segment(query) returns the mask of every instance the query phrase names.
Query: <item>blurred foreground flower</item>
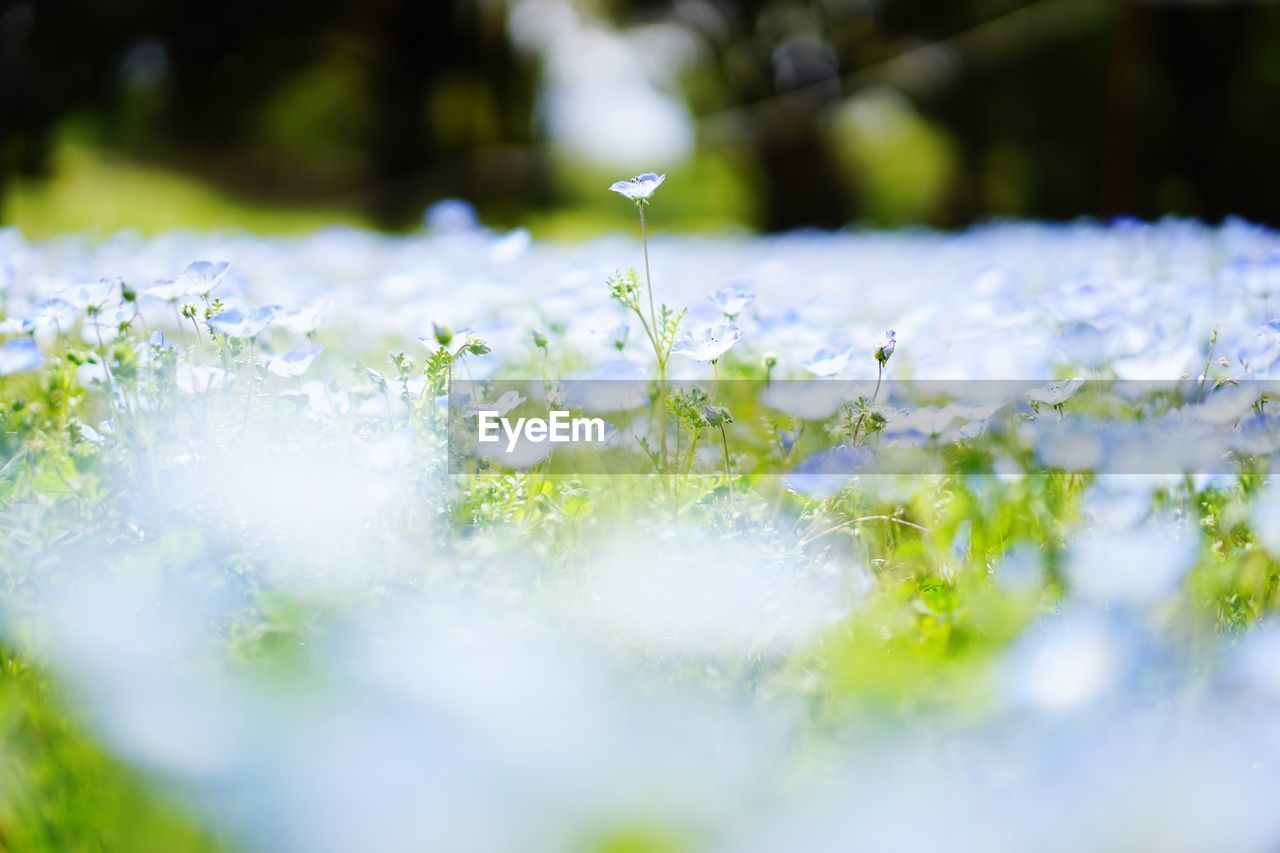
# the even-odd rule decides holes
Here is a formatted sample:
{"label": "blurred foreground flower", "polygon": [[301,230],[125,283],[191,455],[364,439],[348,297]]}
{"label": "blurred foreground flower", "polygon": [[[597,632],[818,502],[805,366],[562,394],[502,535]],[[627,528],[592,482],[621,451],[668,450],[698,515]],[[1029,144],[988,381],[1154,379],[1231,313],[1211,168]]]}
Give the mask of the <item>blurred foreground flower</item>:
{"label": "blurred foreground flower", "polygon": [[42,366],[44,362],[44,357],[33,339],[27,338],[20,338],[5,342],[0,348],[0,376],[35,370]]}
{"label": "blurred foreground flower", "polygon": [[748,306],[755,301],[755,294],[739,287],[727,287],[712,292],[709,297],[712,303],[728,320],[733,321]]}
{"label": "blurred foreground flower", "polygon": [[143,294],[150,297],[167,301],[171,301],[189,297],[206,295],[218,286],[224,277],[229,266],[227,262],[196,261],[188,265],[183,274],[175,278],[158,280],[152,285],[141,290]]}
{"label": "blurred foreground flower", "polygon": [[237,338],[252,338],[264,330],[272,321],[280,310],[279,305],[265,305],[252,308],[233,308],[215,315],[206,322],[213,332]]}
{"label": "blurred foreground flower", "polygon": [[810,358],[801,364],[804,369],[817,376],[824,377],[829,377],[838,373],[846,367],[852,355],[853,347],[848,347],[838,350],[823,347],[816,352]]}
{"label": "blurred foreground flower", "polygon": [[268,361],[267,370],[274,375],[287,378],[301,376],[308,370],[322,348],[317,346],[308,346],[293,349]]}

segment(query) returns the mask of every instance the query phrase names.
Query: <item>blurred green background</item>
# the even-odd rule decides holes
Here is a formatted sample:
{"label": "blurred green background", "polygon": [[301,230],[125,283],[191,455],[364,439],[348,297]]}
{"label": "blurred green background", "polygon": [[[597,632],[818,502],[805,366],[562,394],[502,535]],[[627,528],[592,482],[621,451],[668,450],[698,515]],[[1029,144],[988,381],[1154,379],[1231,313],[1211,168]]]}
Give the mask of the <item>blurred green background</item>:
{"label": "blurred green background", "polygon": [[297,232],[336,222],[402,230],[417,227],[428,204],[452,196],[473,201],[487,223],[527,225],[540,235],[577,235],[630,226],[630,212],[603,190],[609,182],[647,169],[672,173],[656,215],[679,227],[777,230],[857,224],[957,227],[995,217],[1241,216],[1275,225],[1280,219],[1274,131],[1280,119],[1280,6],[1253,2],[1135,2],[1131,0],[666,0],[395,0],[182,4],[161,0],[7,0],[0,4],[0,219],[34,235],[83,230],[241,227],[266,233]]}

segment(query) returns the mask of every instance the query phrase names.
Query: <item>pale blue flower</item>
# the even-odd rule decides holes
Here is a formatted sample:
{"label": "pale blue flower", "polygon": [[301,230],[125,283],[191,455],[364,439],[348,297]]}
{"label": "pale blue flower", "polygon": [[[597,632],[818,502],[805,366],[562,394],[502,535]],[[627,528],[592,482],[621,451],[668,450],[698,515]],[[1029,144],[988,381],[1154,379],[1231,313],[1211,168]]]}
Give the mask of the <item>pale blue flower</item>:
{"label": "pale blue flower", "polygon": [[301,335],[307,335],[317,330],[324,322],[332,308],[332,301],[324,300],[313,305],[301,308],[283,310],[273,319],[273,326],[285,329],[290,332]]}
{"label": "pale blue flower", "polygon": [[418,340],[429,348],[441,348],[445,350],[452,356],[456,357],[464,352],[479,356],[487,354],[491,349],[480,339],[474,336],[470,328],[465,328],[453,330],[446,326],[433,323],[433,336],[419,336]]}
{"label": "pale blue flower", "polygon": [[474,451],[476,456],[512,469],[527,469],[535,466],[547,458],[556,447],[548,441],[534,442],[521,435],[519,436],[513,449],[507,450],[506,443],[478,444]]}
{"label": "pale blue flower", "polygon": [[1028,398],[1032,401],[1055,407],[1062,405],[1068,399],[1074,395],[1083,385],[1083,379],[1073,379],[1049,384],[1027,393]]}
{"label": "pale blue flower", "polygon": [[649,199],[666,178],[665,174],[659,175],[652,173],[643,173],[628,181],[618,181],[611,185],[609,189],[632,200],[638,204],[647,203]]}
{"label": "pale blue flower", "polygon": [[1053,620],[1022,637],[1011,650],[1005,662],[1004,681],[1008,698],[1018,705],[1054,713],[1073,711],[1098,701],[1121,685],[1132,663],[1127,645],[1119,634],[1106,622],[1091,614],[1081,613]]}
{"label": "pale blue flower", "polygon": [[626,323],[622,323],[607,329],[595,331],[594,334],[603,344],[620,352],[624,350],[630,334],[630,326]]}
{"label": "pale blue flower", "polygon": [[611,382],[622,383],[627,382],[638,383],[646,378],[647,374],[645,365],[623,359],[618,359],[599,364],[588,370],[572,375],[569,379],[584,382],[607,383]]}
{"label": "pale blue flower", "polygon": [[44,364],[44,356],[33,339],[25,337],[6,341],[0,348],[0,376],[2,376],[39,369]]}
{"label": "pale blue flower", "polygon": [[516,228],[507,234],[494,239],[489,248],[489,255],[492,260],[501,264],[510,263],[517,260],[528,252],[532,244],[532,237],[529,231],[523,228]]}
{"label": "pale blue flower", "polygon": [[176,278],[158,280],[152,285],[141,290],[142,294],[154,298],[169,301],[206,295],[221,283],[229,266],[227,262],[196,261],[190,264],[182,274]]}
{"label": "pale blue flower", "polygon": [[213,262],[201,260],[189,264],[181,277],[195,287],[204,287],[199,293],[206,293],[213,289],[224,277],[229,265],[226,261]]}
{"label": "pale blue flower", "polygon": [[847,365],[853,353],[853,347],[845,347],[839,350],[824,347],[815,352],[809,359],[801,363],[801,367],[815,375],[823,377],[830,377],[842,371]]}
{"label": "pale blue flower", "polygon": [[210,329],[217,333],[237,338],[251,338],[265,330],[281,309],[279,305],[264,305],[251,308],[232,308],[213,316],[207,321]]}
{"label": "pale blue flower", "polygon": [[494,402],[473,401],[466,404],[462,410],[463,416],[474,417],[481,411],[494,413],[497,417],[503,417],[525,402],[526,398],[514,390],[509,390],[501,394]]}
{"label": "pale blue flower", "polygon": [[783,478],[787,488],[795,493],[818,499],[825,499],[837,494],[870,459],[870,452],[865,448],[852,449],[843,445],[832,450],[822,451],[803,460]]}
{"label": "pale blue flower", "polygon": [[274,375],[287,378],[302,376],[308,370],[315,359],[322,350],[320,346],[305,346],[292,349],[281,355],[271,358],[267,364],[267,370]]}
{"label": "pale blue flower", "polygon": [[713,305],[728,319],[732,321],[748,306],[756,299],[755,294],[740,287],[732,286],[713,291],[709,297]]}
{"label": "pale blue flower", "polygon": [[59,292],[57,296],[75,308],[80,309],[118,303],[122,300],[124,282],[121,277],[100,278],[97,282],[80,283],[68,287]]}
{"label": "pale blue flower", "polygon": [[447,198],[426,207],[423,218],[426,228],[436,234],[454,234],[475,231],[479,225],[477,211],[473,205],[463,199]]}
{"label": "pale blue flower", "polygon": [[1124,531],[1096,529],[1085,532],[1070,543],[1064,572],[1074,593],[1099,604],[1147,607],[1173,593],[1195,562],[1199,545],[1194,529],[1187,531],[1167,519],[1149,521],[1141,527]]}
{"label": "pale blue flower", "polygon": [[182,362],[177,365],[175,376],[175,383],[180,392],[187,395],[198,395],[225,387],[233,381],[235,375],[220,368],[202,365],[193,365],[187,362]]}
{"label": "pale blue flower", "polygon": [[23,318],[30,327],[38,331],[51,328],[60,333],[70,329],[76,322],[79,312],[73,305],[58,297],[54,297],[42,301],[33,306]]}
{"label": "pale blue flower", "polygon": [[803,380],[774,382],[767,387],[761,398],[762,404],[802,420],[823,420],[834,414],[848,400],[849,390],[844,382],[819,382]]}
{"label": "pale blue flower", "polygon": [[737,343],[741,336],[741,329],[735,324],[730,323],[714,326],[706,329],[696,336],[687,332],[671,347],[671,352],[697,361],[714,362],[720,358]]}
{"label": "pale blue flower", "polygon": [[138,314],[136,304],[132,302],[124,302],[109,307],[93,310],[81,326],[81,337],[87,343],[108,342],[119,336],[121,329],[133,321]]}
{"label": "pale blue flower", "polygon": [[105,445],[106,441],[104,437],[96,430],[87,424],[74,419],[68,422],[69,431],[77,438],[82,441],[93,445],[100,446]]}
{"label": "pale blue flower", "polygon": [[624,360],[612,360],[598,365],[587,371],[571,376],[571,382],[561,388],[566,404],[590,413],[606,413],[638,408],[644,405],[647,399],[646,369],[644,365]]}

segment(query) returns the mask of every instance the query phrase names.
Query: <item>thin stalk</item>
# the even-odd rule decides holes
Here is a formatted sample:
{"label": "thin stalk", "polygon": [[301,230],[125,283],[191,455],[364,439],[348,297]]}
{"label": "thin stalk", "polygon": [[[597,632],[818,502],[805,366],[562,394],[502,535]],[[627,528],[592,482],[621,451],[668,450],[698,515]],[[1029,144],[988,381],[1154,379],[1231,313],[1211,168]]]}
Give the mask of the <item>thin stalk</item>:
{"label": "thin stalk", "polygon": [[653,291],[651,278],[649,256],[647,248],[647,231],[643,203],[638,206],[642,240],[642,246],[645,264],[646,282],[649,308],[650,312],[650,321],[656,333],[658,329],[654,304]]}
{"label": "thin stalk", "polygon": [[[665,473],[667,468],[667,445],[665,409],[660,403],[665,397],[665,358],[662,352],[661,343],[663,332],[658,326],[653,293],[649,255],[647,247],[647,227],[644,212],[644,203],[637,205],[639,216],[645,267],[647,300],[650,314],[649,323],[651,341],[654,346],[658,372],[659,388],[659,453],[661,470]],[[642,325],[645,319],[641,315]]]}
{"label": "thin stalk", "polygon": [[1200,381],[1197,393],[1196,403],[1200,403],[1203,395],[1204,388],[1212,363],[1217,336],[1217,329],[1215,328],[1210,335],[1208,353],[1205,366]]}
{"label": "thin stalk", "polygon": [[257,368],[255,363],[256,355],[256,338],[251,338],[249,346],[249,357],[248,361],[249,381],[242,426],[242,430],[247,429],[256,393]]}
{"label": "thin stalk", "polygon": [[[865,409],[860,415],[854,429],[851,434],[850,446],[851,451],[856,449],[857,436],[860,431],[866,413]],[[869,405],[874,405],[878,396],[881,385],[883,373],[883,364],[878,361],[878,369],[877,382]]]}
{"label": "thin stalk", "polygon": [[729,455],[726,432],[723,423],[720,423],[719,429],[722,439],[722,445],[724,457],[725,475],[728,495],[731,501],[733,493],[731,476]]}
{"label": "thin stalk", "polygon": [[912,528],[926,533],[930,532],[928,528],[913,522],[892,516],[884,515],[870,515],[847,519],[817,533],[807,535],[800,540],[800,545],[803,546],[833,533],[851,529],[853,525],[869,521],[877,520]]}
{"label": "thin stalk", "polygon": [[661,468],[665,475],[667,468],[667,416],[665,404],[665,361],[661,359],[658,362],[658,371],[659,393],[658,401],[659,415],[658,421],[660,445],[659,445]]}
{"label": "thin stalk", "polygon": [[101,333],[101,327],[96,315],[92,318],[99,352],[111,392],[109,396],[114,409],[114,401],[116,385],[112,371],[110,367],[108,356]]}
{"label": "thin stalk", "polygon": [[195,332],[201,356],[201,365],[205,364],[207,360],[207,355],[198,323],[194,315],[193,314],[190,318]]}

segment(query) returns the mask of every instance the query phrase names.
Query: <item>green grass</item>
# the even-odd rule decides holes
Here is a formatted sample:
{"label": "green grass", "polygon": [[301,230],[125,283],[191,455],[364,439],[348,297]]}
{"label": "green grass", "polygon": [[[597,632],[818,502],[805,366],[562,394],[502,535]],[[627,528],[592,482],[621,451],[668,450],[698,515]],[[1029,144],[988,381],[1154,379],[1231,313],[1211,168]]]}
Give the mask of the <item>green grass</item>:
{"label": "green grass", "polygon": [[4,649],[0,651],[0,850],[65,852],[79,851],[132,851],[136,853],[171,853],[219,850],[221,846],[190,818],[137,775],[104,753],[68,714],[62,698],[44,675]]}
{"label": "green grass", "polygon": [[[176,229],[200,231],[241,230],[264,235],[303,234],[334,225],[373,228],[373,220],[357,208],[348,206],[297,207],[235,196],[199,178],[165,166],[132,158],[96,144],[88,133],[73,127],[58,135],[49,177],[17,179],[0,198],[0,223],[18,226],[29,238],[40,239],[71,233],[98,237],[128,229],[152,236]],[[700,232],[742,228],[756,217],[754,197],[749,190],[748,164],[739,157],[719,152],[715,157],[703,152],[678,171],[665,189],[664,204],[651,223],[656,233],[673,230]],[[617,232],[633,234],[636,228],[634,208],[606,189],[612,181],[628,176],[580,168],[570,163],[553,164],[553,175],[561,201],[553,207],[505,213],[487,223],[499,228],[523,223],[539,238],[573,240]]]}
{"label": "green grass", "polygon": [[65,134],[56,146],[51,177],[22,179],[14,183],[3,198],[0,222],[20,227],[30,238],[45,238],[70,232],[97,237],[131,228],[149,236],[176,229],[207,230],[243,230],[264,234],[299,234],[334,225],[370,226],[368,218],[350,209],[302,209],[237,198],[203,182],[172,169],[144,163],[108,151],[71,134]]}

